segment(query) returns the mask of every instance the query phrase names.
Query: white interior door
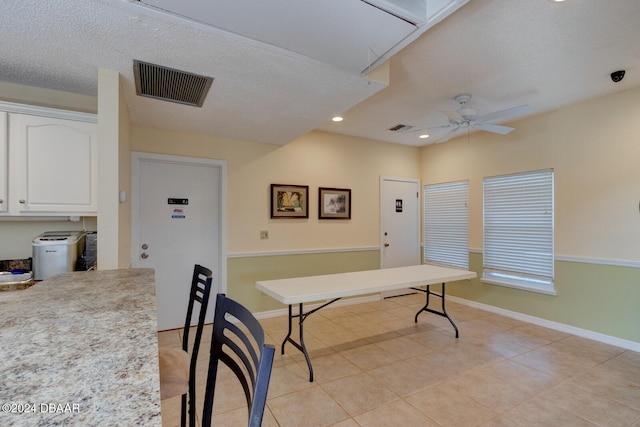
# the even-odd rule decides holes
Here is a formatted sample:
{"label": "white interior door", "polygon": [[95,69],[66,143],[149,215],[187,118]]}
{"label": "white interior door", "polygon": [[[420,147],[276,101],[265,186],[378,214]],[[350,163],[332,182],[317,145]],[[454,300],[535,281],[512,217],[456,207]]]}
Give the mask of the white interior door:
{"label": "white interior door", "polygon": [[[403,178],[380,177],[380,216],[381,268],[387,268],[414,265],[420,264],[420,225],[419,221],[420,215],[420,180]],[[405,294],[413,291],[405,290],[383,292],[383,297]]]}
{"label": "white interior door", "polygon": [[[159,155],[144,153],[134,153],[132,160],[132,266],[143,268],[153,268],[155,273],[158,320],[158,330],[180,328],[184,325],[194,264],[200,264],[214,271],[212,294],[206,321],[213,322],[214,293],[226,291],[226,244],[224,236],[225,224],[225,184],[226,164],[222,161]],[[193,313],[192,324],[197,321],[198,311]]]}

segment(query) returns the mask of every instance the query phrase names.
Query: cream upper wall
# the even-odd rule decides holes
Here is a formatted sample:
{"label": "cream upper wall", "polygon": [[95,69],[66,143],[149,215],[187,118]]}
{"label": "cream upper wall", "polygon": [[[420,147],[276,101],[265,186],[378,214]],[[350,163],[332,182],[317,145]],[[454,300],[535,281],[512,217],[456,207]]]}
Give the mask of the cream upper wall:
{"label": "cream upper wall", "polygon": [[[118,147],[118,216],[119,220],[118,227],[118,264],[119,268],[130,267],[131,261],[131,220],[132,216],[130,199],[131,189],[130,121],[129,118],[129,111],[125,99],[123,91],[121,78],[119,78],[119,103],[118,108],[119,118]],[[126,201],[122,203],[119,199],[120,191],[124,192]]]}
{"label": "cream upper wall", "polygon": [[[227,161],[228,173],[228,250],[229,254],[298,250],[370,247],[379,245],[379,177],[383,175],[412,178],[419,178],[419,149],[415,148],[318,131],[312,132],[284,146],[264,144],[144,128],[134,126],[131,130],[131,150],[137,151],[210,158]],[[309,219],[270,219],[270,183],[304,185],[309,185]],[[318,220],[318,187],[350,188],[352,192],[352,220]],[[259,236],[261,230],[269,231],[269,240],[261,240]]]}
{"label": "cream upper wall", "polygon": [[427,184],[468,179],[470,183],[470,247],[482,249],[482,181],[483,177],[552,167],[555,171],[555,255],[637,263],[640,258],[640,101],[640,87],[616,94],[602,97],[513,123],[516,130],[505,136],[479,132],[449,142],[425,146],[421,154],[423,184]]}

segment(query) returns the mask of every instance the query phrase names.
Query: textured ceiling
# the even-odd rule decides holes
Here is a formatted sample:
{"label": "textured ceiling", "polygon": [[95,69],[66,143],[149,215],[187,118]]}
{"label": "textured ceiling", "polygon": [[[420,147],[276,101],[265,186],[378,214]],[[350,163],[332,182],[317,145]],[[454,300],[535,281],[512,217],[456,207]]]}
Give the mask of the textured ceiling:
{"label": "textured ceiling", "polygon": [[[640,0],[568,0],[562,4],[546,0],[472,0],[396,54],[391,60],[389,85],[308,57],[157,12],[128,0],[50,0],[36,3],[17,0],[0,1],[0,81],[96,96],[98,68],[120,71],[132,124],[278,144],[285,144],[314,128],[409,145],[425,145],[430,140],[418,140],[415,133],[395,134],[386,129],[399,123],[424,128],[447,124],[447,119],[439,110],[455,110],[454,95],[468,91],[480,115],[522,104],[530,104],[535,114],[588,98],[622,90],[640,84]],[[202,109],[136,96],[132,71],[133,58],[215,78]],[[608,74],[618,69],[628,70],[623,81],[614,84]],[[313,40],[323,34],[291,33],[292,38]],[[248,13],[242,19],[260,24],[261,15]],[[346,119],[340,123],[329,122],[330,116],[341,113]],[[282,20],[296,20],[295,16],[286,15]],[[434,130],[432,140],[438,137],[438,130]]]}

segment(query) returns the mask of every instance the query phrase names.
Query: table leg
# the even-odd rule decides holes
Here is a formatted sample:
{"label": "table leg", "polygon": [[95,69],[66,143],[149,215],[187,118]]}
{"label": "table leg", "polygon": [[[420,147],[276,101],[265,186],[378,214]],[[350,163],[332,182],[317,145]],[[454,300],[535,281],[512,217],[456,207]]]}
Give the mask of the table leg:
{"label": "table leg", "polygon": [[[288,310],[288,333],[283,342],[281,348],[281,354],[284,354],[285,344],[288,342],[304,354],[309,370],[309,381],[313,383],[313,370],[309,355],[304,342],[303,323],[309,315],[339,300],[341,298],[336,298],[306,313],[303,312],[303,303],[299,303],[299,313],[295,315],[293,314],[292,305],[289,305]],[[291,338],[293,318],[297,318],[299,318],[299,343]]]}
{"label": "table leg", "polygon": [[[442,293],[440,294],[430,291],[430,286],[428,285],[426,286],[426,290],[419,288],[411,288],[426,293],[426,302],[425,306],[416,313],[414,320],[416,324],[418,320],[418,315],[424,311],[439,315],[447,318],[455,330],[455,335],[457,339],[459,336],[459,332],[457,327],[451,318],[446,311],[445,306],[445,283],[442,283]],[[442,311],[434,310],[428,307],[429,305],[429,296],[432,295],[441,298]]]}

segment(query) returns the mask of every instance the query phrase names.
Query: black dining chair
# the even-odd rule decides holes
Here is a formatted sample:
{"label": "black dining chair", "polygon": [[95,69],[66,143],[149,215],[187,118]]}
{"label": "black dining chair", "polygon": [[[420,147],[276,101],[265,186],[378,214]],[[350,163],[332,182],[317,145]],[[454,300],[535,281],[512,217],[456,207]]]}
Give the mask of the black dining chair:
{"label": "black dining chair", "polygon": [[[212,284],[212,271],[200,265],[195,265],[193,273],[185,324],[183,331],[182,348],[174,348],[160,347],[159,352],[161,400],[176,396],[181,395],[181,426],[186,427],[187,409],[189,414],[189,426],[196,426],[196,370],[197,358],[201,341]],[[193,313],[196,303],[200,305],[198,320],[192,347],[189,352],[189,335]]]}
{"label": "black dining chair", "polygon": [[222,294],[218,294],[216,300],[216,307],[214,317],[213,333],[204,405],[202,427],[211,427],[211,420],[218,367],[218,362],[222,362],[232,370],[242,385],[248,406],[248,426],[257,427],[261,425],[265,406],[275,351],[275,346],[264,343],[264,332],[258,321],[247,308]]}

